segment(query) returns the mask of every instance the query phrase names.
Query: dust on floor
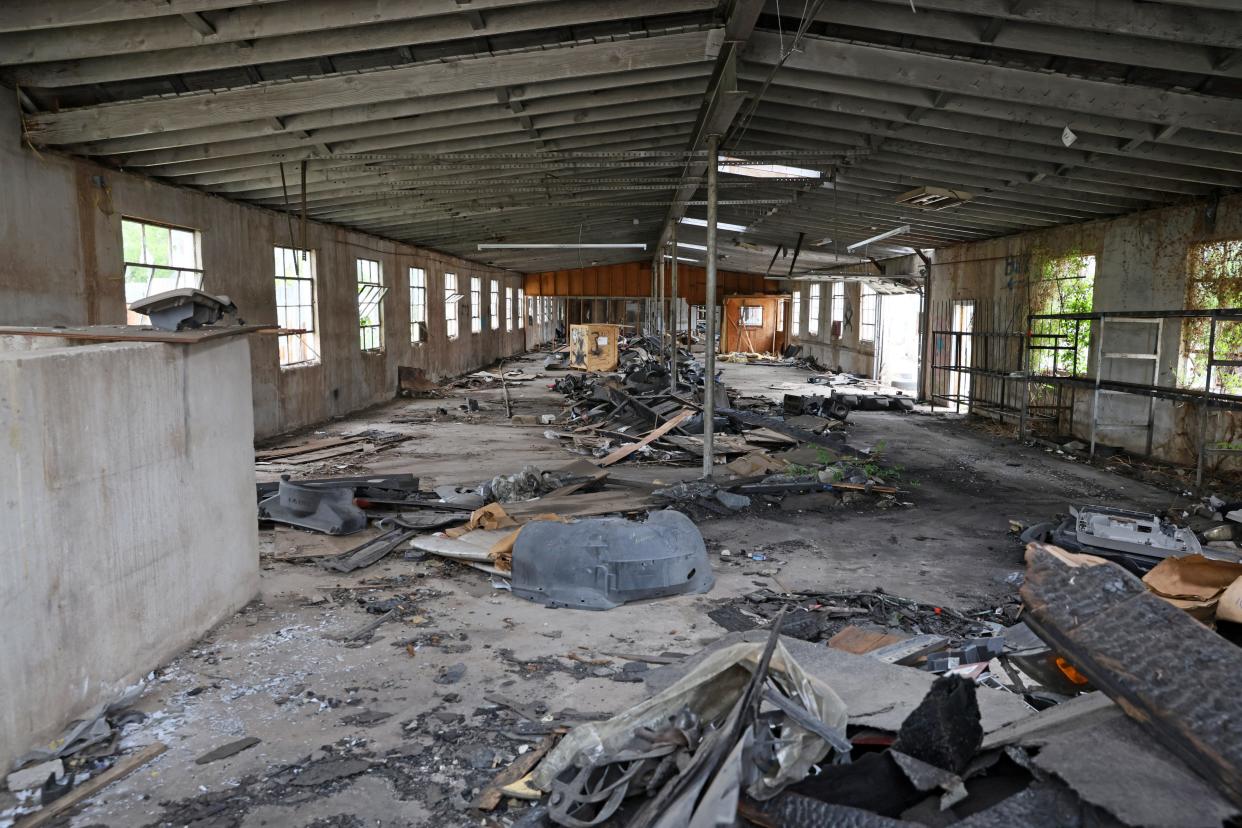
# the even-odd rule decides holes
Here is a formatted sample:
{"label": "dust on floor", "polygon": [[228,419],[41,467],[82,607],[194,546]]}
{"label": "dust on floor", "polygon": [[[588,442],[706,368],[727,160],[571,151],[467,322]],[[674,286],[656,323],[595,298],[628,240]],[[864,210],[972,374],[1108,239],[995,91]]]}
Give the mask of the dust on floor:
{"label": "dust on floor", "polygon": [[[1032,523],[1079,501],[1161,510],[1172,503],[1168,493],[970,429],[949,418],[856,411],[850,429],[853,444],[878,446],[914,505],[883,510],[770,511],[705,520],[701,525],[716,570],[717,584],[708,595],[682,596],[597,612],[545,609],[493,587],[487,575],[444,560],[407,561],[398,553],[369,568],[341,576],[308,564],[273,558],[334,548],[329,538],[284,530],[261,532],[264,560],[261,594],[252,605],[153,676],[139,705],[150,718],[127,728],[127,745],[163,740],[169,751],[95,798],[72,819],[73,826],[181,825],[244,826],[480,825],[469,804],[482,785],[553,727],[619,711],[641,699],[643,688],[612,654],[692,653],[725,632],[705,615],[722,600],[761,589],[846,591],[880,588],[921,601],[953,606],[982,606],[1014,591],[1008,577],[1021,568],[1020,545],[1007,529],[1011,518]],[[336,458],[307,473],[411,472],[429,485],[475,482],[531,463],[549,469],[576,460],[539,428],[506,422],[500,391],[479,389],[436,399],[398,401],[323,427],[331,435],[371,428],[416,436],[365,458]],[[401,622],[386,624],[360,645],[333,638],[370,619],[365,602],[407,594],[419,609]],[[741,393],[781,397],[771,386],[776,371],[797,382],[798,371],[727,364],[724,380]],[[538,381],[512,389],[515,415],[559,412],[562,398]],[[695,477],[699,469],[629,463],[617,468],[629,477],[670,482]],[[246,735],[261,742],[227,759],[196,766],[195,758]],[[502,805],[493,815],[502,823],[521,810]],[[478,413],[460,411],[468,395],[482,403]],[[521,362],[529,373],[540,369],[542,361],[534,354]],[[766,551],[764,562],[742,558],[742,551]],[[358,589],[377,580],[383,589]]]}

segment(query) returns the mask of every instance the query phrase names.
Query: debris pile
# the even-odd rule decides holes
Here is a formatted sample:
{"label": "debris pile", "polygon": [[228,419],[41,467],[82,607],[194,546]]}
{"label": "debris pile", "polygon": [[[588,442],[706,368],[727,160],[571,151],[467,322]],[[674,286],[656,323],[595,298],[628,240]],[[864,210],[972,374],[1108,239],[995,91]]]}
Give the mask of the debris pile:
{"label": "debris pile", "polygon": [[[534,803],[517,818],[522,826],[843,825],[1203,825],[1228,823],[1242,814],[1242,710],[1229,688],[1242,668],[1242,651],[1150,593],[1135,577],[1116,565],[1033,543],[1021,595],[1026,623],[1012,624],[1018,605],[967,614],[875,592],[816,596],[747,595],[761,629],[730,633],[684,661],[651,657],[657,668],[639,671],[651,697],[603,722],[584,722],[568,732],[538,763],[513,763],[491,786],[510,802],[511,817],[524,799]],[[1006,661],[1013,647],[1026,652],[1041,648],[1070,689],[1063,695],[1035,685],[1026,661],[992,669],[1011,678],[1007,684],[952,664],[957,661],[986,665]],[[810,643],[804,619],[817,614],[846,620],[826,646]],[[879,618],[912,634],[886,643],[883,633],[858,626]],[[1197,669],[1174,669],[1183,653]]]}

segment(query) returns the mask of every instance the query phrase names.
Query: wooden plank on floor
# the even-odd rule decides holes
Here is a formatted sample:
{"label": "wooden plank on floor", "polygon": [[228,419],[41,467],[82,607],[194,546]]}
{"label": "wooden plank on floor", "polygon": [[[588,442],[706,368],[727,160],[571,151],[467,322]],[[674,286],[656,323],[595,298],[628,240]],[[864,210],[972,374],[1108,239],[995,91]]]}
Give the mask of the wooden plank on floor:
{"label": "wooden plank on floor", "polygon": [[111,767],[81,784],[30,817],[17,823],[16,828],[37,828],[51,822],[72,809],[107,786],[127,776],[145,764],[163,753],[167,748],[165,744],[156,742],[133,754],[121,758]]}
{"label": "wooden plank on floor", "polygon": [[1238,691],[1238,680],[1242,673],[1242,649],[1147,590],[1144,583],[1115,564],[1078,565],[1060,555],[1058,548],[1036,543],[1028,546],[1026,575],[1020,594],[1026,607],[1024,621],[1172,753],[1181,758],[1235,804],[1242,805],[1242,695]]}
{"label": "wooden plank on floor", "polygon": [[627,444],[617,449],[602,459],[598,465],[604,467],[611,465],[627,457],[642,447],[647,445],[670,431],[692,416],[693,412],[687,410],[683,411],[650,432],[637,442]]}
{"label": "wooden plank on floor", "polygon": [[85,341],[115,341],[152,342],[170,344],[192,344],[230,336],[279,330],[275,325],[239,325],[179,331],[167,331],[139,326],[115,326],[66,327],[38,327],[0,326],[0,336],[8,335],[54,337]]}
{"label": "wooden plank on floor", "polygon": [[827,646],[843,651],[861,655],[905,640],[906,636],[875,630],[865,629],[851,625],[844,628],[830,638]]}
{"label": "wooden plank on floor", "polygon": [[517,503],[504,504],[505,511],[514,519],[524,519],[535,515],[551,513],[564,517],[578,517],[621,512],[635,512],[650,508],[652,503],[646,493],[639,490],[606,490],[600,492],[580,494],[554,498],[548,497]]}
{"label": "wooden plank on floor", "polygon": [[284,446],[255,451],[255,460],[272,460],[306,453],[343,445],[361,442],[366,438],[356,437],[339,437],[325,438],[294,446]]}

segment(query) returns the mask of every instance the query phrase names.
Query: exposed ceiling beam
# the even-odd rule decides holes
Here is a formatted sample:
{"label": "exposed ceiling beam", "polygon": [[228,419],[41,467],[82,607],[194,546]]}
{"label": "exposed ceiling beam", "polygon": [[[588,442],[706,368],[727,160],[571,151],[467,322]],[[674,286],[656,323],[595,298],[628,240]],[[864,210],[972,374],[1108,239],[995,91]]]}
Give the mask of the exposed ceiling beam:
{"label": "exposed ceiling beam", "polygon": [[[1234,48],[1239,42],[1239,23],[1235,5],[1229,7],[1233,11],[1180,8],[1155,3],[1130,0],[1042,0],[1016,3],[1011,0],[916,0],[918,11],[933,10],[958,12],[1038,23],[1074,30],[1087,30],[1146,38]],[[910,8],[910,0],[876,0],[883,3]]]}
{"label": "exposed ceiling beam", "polygon": [[233,8],[242,5],[273,4],[284,0],[54,0],[4,0],[0,5],[0,32],[11,32],[125,21],[131,21],[170,15],[178,15]]}
{"label": "exposed ceiling beam", "polygon": [[516,82],[530,82],[605,74],[629,67],[693,63],[706,60],[707,31],[698,31],[661,36],[417,65],[407,67],[270,84],[220,92],[94,106],[43,114],[27,119],[26,138],[34,144],[75,143],[169,129],[183,129],[330,109],[337,106],[384,102],[397,99],[494,87]]}
{"label": "exposed ceiling beam", "polygon": [[[208,147],[201,153],[189,148],[142,153],[116,158],[117,163],[128,168],[142,168],[154,175],[176,175],[234,169],[341,154],[371,152],[429,141],[512,133],[519,124],[525,129],[582,125],[661,115],[678,117],[694,106],[697,96],[686,94],[674,97],[666,94],[636,98],[624,103],[591,106],[592,101],[576,96],[553,98],[558,104],[519,116],[496,105],[428,114],[418,118],[365,122],[353,127],[336,127],[318,130],[301,139],[288,133],[263,143],[255,139]],[[328,144],[332,151],[324,153],[315,148],[321,144]]]}
{"label": "exposed ceiling beam", "polygon": [[[1068,124],[1074,131],[1128,139],[1135,138],[1149,139],[1154,131],[1164,127],[1140,122],[1054,108],[1052,100],[1039,106],[965,95],[956,95],[944,103],[943,112],[1008,122],[1018,127],[1029,124],[1053,128],[1059,133]],[[932,95],[926,90],[894,83],[836,76],[784,68],[778,78],[779,85],[790,88],[873,100],[878,103],[899,104],[913,108],[906,120],[920,123],[927,118]],[[1185,129],[1177,132],[1171,143],[1186,147],[1238,153],[1242,151],[1242,137],[1209,131]],[[739,74],[749,82],[761,83],[765,72],[759,64],[743,64]],[[831,111],[836,107],[835,99],[830,98],[817,105]]]}
{"label": "exposed ceiling beam", "polygon": [[[85,155],[122,156],[126,154],[172,148],[188,148],[210,156],[217,144],[226,152],[230,142],[269,137],[283,140],[282,134],[351,126],[370,121],[414,118],[447,111],[487,105],[496,102],[497,90],[482,89],[323,110],[287,116],[182,130],[176,130],[66,145],[67,150]],[[509,104],[522,100],[524,108],[537,109],[549,100],[570,95],[587,95],[608,103],[628,89],[640,90],[650,85],[665,84],[665,94],[686,94],[678,84],[685,83],[699,91],[711,64],[699,63],[633,69],[612,74],[522,84],[503,88]],[[263,147],[253,147],[243,151],[254,151]]]}
{"label": "exposed ceiling beam", "polygon": [[[700,152],[706,147],[709,136],[726,134],[746,96],[737,90],[737,72],[738,56],[751,36],[758,18],[764,7],[764,0],[730,0],[726,5],[726,25],[713,72],[699,109],[687,148],[690,153]],[[695,158],[688,162],[682,176],[683,183],[677,194],[677,201],[671,205],[653,249],[660,255],[673,233],[675,225],[685,213],[684,202],[697,189],[707,170],[708,161]]]}
{"label": "exposed ceiling beam", "polygon": [[1146,66],[1186,72],[1242,76],[1242,66],[1219,66],[1213,48],[1189,43],[1155,40],[1148,38],[1011,20],[1002,17],[982,18],[973,15],[920,8],[916,14],[908,6],[858,0],[828,0],[815,19],[820,22],[946,40],[975,45],[986,45],[1037,54],[1060,55],[1094,61],[1105,61],[1127,66]]}
{"label": "exposed ceiling beam", "polygon": [[[219,16],[213,22],[214,32],[207,36],[188,26],[179,15],[93,25],[0,34],[0,65],[67,60],[195,47],[207,43],[233,43],[292,34],[450,15],[458,16],[469,30],[469,23],[459,7],[448,0],[422,0],[416,3],[376,2],[372,0],[299,0],[277,4],[242,6]],[[537,1],[533,0],[477,0],[481,8],[498,8]]]}
{"label": "exposed ceiling beam", "polygon": [[476,28],[468,14],[454,14],[422,19],[411,19],[359,26],[334,27],[328,30],[236,42],[217,43],[215,38],[205,44],[176,49],[128,53],[85,59],[52,61],[18,66],[6,73],[19,84],[44,88],[119,81],[165,75],[171,70],[181,74],[360,51],[433,44],[549,28],[566,27],[611,20],[699,11],[715,6],[714,0],[566,0],[560,2],[499,8],[488,13],[483,29]]}
{"label": "exposed ceiling beam", "polygon": [[[903,124],[916,124],[920,127],[953,131],[1005,140],[1027,142],[1062,150],[1061,129],[944,111],[927,111],[919,114],[917,121],[907,107],[878,100],[836,95],[808,94],[803,90],[773,85],[765,95],[765,103],[780,104],[812,110],[821,115],[828,112],[835,113],[834,125],[861,130],[874,128],[881,131],[903,130]],[[1148,135],[1135,138],[1131,147],[1111,136],[1098,136],[1080,130],[1073,148],[1079,151],[1126,157],[1142,157],[1145,161],[1225,170],[1242,171],[1242,152],[1226,152],[1165,144],[1146,147],[1136,152],[1135,147],[1146,142],[1165,141],[1176,132],[1176,125],[1164,128],[1149,127]]]}
{"label": "exposed ceiling beam", "polygon": [[[992,65],[979,62],[807,36],[801,51],[786,58],[786,67],[910,86],[938,94],[963,95],[1044,106],[1050,101],[1068,110],[1160,124],[1176,123],[1195,128],[1242,134],[1242,100],[1166,91]],[[780,37],[777,33],[755,32],[744,54],[748,60],[773,66],[781,57]]]}

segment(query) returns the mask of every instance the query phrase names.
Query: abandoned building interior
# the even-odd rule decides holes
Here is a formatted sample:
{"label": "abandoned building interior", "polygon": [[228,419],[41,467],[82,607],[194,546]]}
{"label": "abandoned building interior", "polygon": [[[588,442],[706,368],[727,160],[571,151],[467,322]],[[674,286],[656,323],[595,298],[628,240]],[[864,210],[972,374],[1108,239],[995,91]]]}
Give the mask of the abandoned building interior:
{"label": "abandoned building interior", "polygon": [[1222,826],[1242,824],[1242,67],[1242,1],[1208,0],[0,0],[0,827],[749,826]]}

